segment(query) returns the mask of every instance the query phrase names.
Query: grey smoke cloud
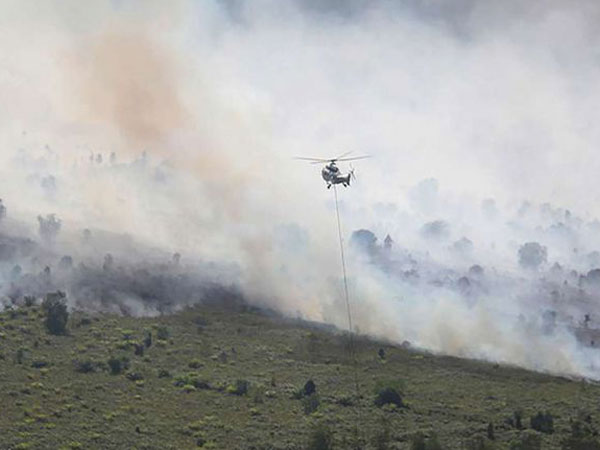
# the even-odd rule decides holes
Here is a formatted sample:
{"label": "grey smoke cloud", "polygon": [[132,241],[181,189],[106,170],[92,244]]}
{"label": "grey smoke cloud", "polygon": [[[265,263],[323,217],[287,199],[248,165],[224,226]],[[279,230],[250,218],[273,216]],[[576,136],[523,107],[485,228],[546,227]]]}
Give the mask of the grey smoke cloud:
{"label": "grey smoke cloud", "polygon": [[[574,328],[585,313],[596,314],[588,303],[574,299],[579,276],[594,268],[589,255],[600,246],[593,223],[598,203],[591,186],[600,165],[595,152],[600,136],[592,120],[599,100],[596,20],[600,9],[593,1],[547,2],[544,7],[520,3],[443,2],[299,1],[291,2],[230,0],[210,2],[48,2],[8,1],[0,5],[0,145],[0,193],[8,212],[3,232],[38,241],[37,217],[55,213],[63,225],[47,259],[52,266],[66,253],[94,268],[67,279],[69,286],[98,286],[106,245],[85,249],[80,242],[83,228],[113,233],[105,240],[118,250],[123,235],[131,236],[130,257],[114,255],[131,269],[128,277],[113,281],[123,293],[148,253],[160,261],[177,251],[196,264],[189,275],[199,282],[230,277],[251,301],[295,315],[345,326],[331,192],[325,191],[316,168],[291,160],[294,155],[325,156],[350,151],[373,154],[373,159],[357,164],[358,184],[341,194],[345,236],[360,228],[371,228],[381,240],[389,232],[397,244],[385,260],[354,252],[349,262],[356,319],[361,331],[441,352],[506,362],[543,370],[597,377],[597,354],[578,340]],[[516,254],[525,242],[539,242],[548,248],[548,264],[537,272],[522,272]],[[541,282],[556,261],[564,268],[555,284],[568,280],[570,289]],[[557,311],[558,327],[545,334],[542,318],[547,309]],[[445,232],[433,241],[422,231],[425,224],[445,223]],[[479,283],[467,274],[474,263],[483,266],[486,278]],[[531,212],[517,212],[524,199],[531,201]],[[564,209],[538,207],[548,200]],[[158,274],[158,262],[146,270]],[[9,258],[3,273],[13,269]]]}

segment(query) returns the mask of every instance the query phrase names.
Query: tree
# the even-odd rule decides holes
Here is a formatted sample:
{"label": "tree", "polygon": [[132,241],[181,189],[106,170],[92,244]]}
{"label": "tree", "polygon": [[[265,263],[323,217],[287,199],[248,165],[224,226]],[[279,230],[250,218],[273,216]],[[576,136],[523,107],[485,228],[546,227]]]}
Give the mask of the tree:
{"label": "tree", "polygon": [[69,314],[67,310],[66,299],[65,293],[58,291],[56,292],[46,294],[42,306],[43,309],[46,313],[45,325],[49,333],[56,335],[65,334]]}
{"label": "tree", "polygon": [[377,242],[377,238],[374,233],[369,230],[365,229],[361,229],[353,232],[351,236],[350,243],[353,247],[366,252],[372,252],[376,250]]}
{"label": "tree", "polygon": [[51,242],[55,239],[59,232],[62,224],[60,220],[56,218],[55,214],[50,214],[45,217],[38,216],[39,228],[39,232],[40,236],[43,240],[47,242]]}
{"label": "tree", "polygon": [[523,268],[528,269],[538,269],[541,264],[547,262],[547,248],[536,242],[529,242],[521,246],[518,252],[519,259],[519,263]]}
{"label": "tree", "polygon": [[421,227],[421,235],[428,239],[438,240],[442,240],[448,238],[450,234],[450,227],[448,223],[442,220],[438,220],[426,223]]}

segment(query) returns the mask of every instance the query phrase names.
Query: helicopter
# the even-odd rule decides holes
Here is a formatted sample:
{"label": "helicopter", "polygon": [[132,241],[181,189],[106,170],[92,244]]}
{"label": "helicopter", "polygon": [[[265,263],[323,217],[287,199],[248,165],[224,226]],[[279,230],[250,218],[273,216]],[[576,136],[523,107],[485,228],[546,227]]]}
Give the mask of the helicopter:
{"label": "helicopter", "polygon": [[344,162],[368,158],[371,156],[365,155],[366,156],[348,157],[351,152],[349,152],[334,158],[322,158],[296,157],[295,159],[310,161],[311,164],[326,164],[321,171],[321,176],[327,185],[327,189],[330,189],[332,185],[342,184],[345,187],[349,187],[352,179],[357,179],[354,173],[354,169],[350,164],[350,170],[345,174],[342,173],[336,163],[340,161]]}

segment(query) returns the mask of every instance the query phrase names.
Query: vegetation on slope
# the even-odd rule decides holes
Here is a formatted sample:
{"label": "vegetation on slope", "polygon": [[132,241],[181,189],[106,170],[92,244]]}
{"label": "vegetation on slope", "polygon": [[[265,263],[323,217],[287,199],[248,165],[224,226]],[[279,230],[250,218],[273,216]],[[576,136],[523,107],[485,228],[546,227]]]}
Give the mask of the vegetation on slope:
{"label": "vegetation on slope", "polygon": [[5,449],[331,449],[545,449],[588,450],[599,449],[595,422],[600,416],[597,385],[485,363],[420,353],[406,348],[360,338],[356,343],[357,372],[349,356],[347,336],[323,327],[284,319],[242,306],[215,307],[197,306],[166,317],[141,318],[71,313],[64,334],[49,315],[53,309],[65,317],[54,296],[53,308],[36,306],[32,300],[20,309],[0,313],[0,448]]}

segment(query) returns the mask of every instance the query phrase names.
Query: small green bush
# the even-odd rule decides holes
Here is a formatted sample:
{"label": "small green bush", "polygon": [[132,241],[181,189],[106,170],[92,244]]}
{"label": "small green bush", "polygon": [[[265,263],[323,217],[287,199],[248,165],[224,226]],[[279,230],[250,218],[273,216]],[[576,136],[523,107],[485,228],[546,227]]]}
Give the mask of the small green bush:
{"label": "small green bush", "polygon": [[377,382],[374,388],[375,398],[374,402],[376,406],[381,407],[387,404],[393,404],[399,407],[404,406],[402,399],[402,397],[405,387],[404,381],[395,379],[397,380],[381,380]]}
{"label": "small green bush", "polygon": [[264,399],[266,391],[265,387],[261,384],[257,384],[252,387],[252,388],[250,392],[254,403],[256,404],[260,404],[264,403]]}
{"label": "small green bush", "polygon": [[164,369],[159,369],[158,372],[158,378],[170,378],[171,376],[170,372],[168,370]]}
{"label": "small green bush", "polygon": [[305,384],[303,388],[303,395],[305,396],[309,396],[316,392],[316,386],[312,379],[309,379]]}
{"label": "small green bush", "polygon": [[150,330],[145,330],[144,343],[145,347],[147,348],[151,347],[152,343],[152,334]]}
{"label": "small green bush", "polygon": [[319,408],[320,404],[320,400],[318,394],[314,393],[308,396],[307,396],[302,399],[303,410],[306,415],[309,415],[315,412]]}
{"label": "small green bush", "polygon": [[553,422],[553,418],[551,414],[547,413],[538,412],[538,415],[532,416],[530,420],[530,424],[531,428],[535,430],[543,433],[552,434],[554,431]]}
{"label": "small green bush", "polygon": [[125,357],[117,358],[112,356],[107,362],[109,369],[111,374],[116,375],[121,373],[129,368],[129,359]]}
{"label": "small green bush", "polygon": [[487,438],[490,440],[495,440],[495,430],[493,422],[489,422],[488,424],[487,431]]}
{"label": "small green bush", "polygon": [[137,372],[128,372],[126,376],[128,380],[134,381],[136,382],[144,379],[144,377],[141,373]]}
{"label": "small green bush", "polygon": [[18,348],[15,354],[15,363],[20,364],[22,364],[27,354],[27,349],[22,347],[21,347],[19,348]]}
{"label": "small green bush", "polygon": [[227,393],[240,396],[246,395],[250,386],[250,382],[246,380],[238,379],[234,385],[229,385],[226,390]]}
{"label": "small green bush", "polygon": [[334,448],[333,443],[333,434],[330,428],[324,423],[321,423],[315,426],[314,426],[309,435],[307,446],[307,450],[331,450]]}
{"label": "small green bush", "polygon": [[535,432],[529,431],[524,431],[514,440],[510,444],[510,450],[541,450],[541,438],[539,434]]}
{"label": "small green bush", "polygon": [[94,362],[90,360],[75,360],[74,363],[75,371],[79,373],[90,373],[95,371],[96,366]]}
{"label": "small green bush", "polygon": [[192,372],[192,373],[176,375],[173,385],[177,387],[182,387],[186,385],[191,385],[198,389],[210,389],[210,386],[208,382],[200,378],[199,374]]}
{"label": "small green bush", "polygon": [[393,404],[399,407],[404,406],[402,398],[400,394],[394,388],[390,387],[386,387],[379,391],[376,395],[374,402],[376,406],[381,407],[388,404]]}
{"label": "small green bush", "polygon": [[443,448],[439,442],[436,436],[428,438],[422,433],[418,433],[412,437],[410,441],[410,450],[443,450]]}
{"label": "small green bush", "polygon": [[161,340],[166,341],[169,339],[170,335],[169,329],[165,326],[158,326],[156,332],[157,330],[157,339]]}
{"label": "small green bush", "polygon": [[196,359],[195,359],[191,361],[190,361],[188,365],[190,368],[197,369],[202,367],[202,363],[200,360]]}
{"label": "small green bush", "polygon": [[137,356],[143,356],[145,347],[143,344],[134,343],[134,354]]}

